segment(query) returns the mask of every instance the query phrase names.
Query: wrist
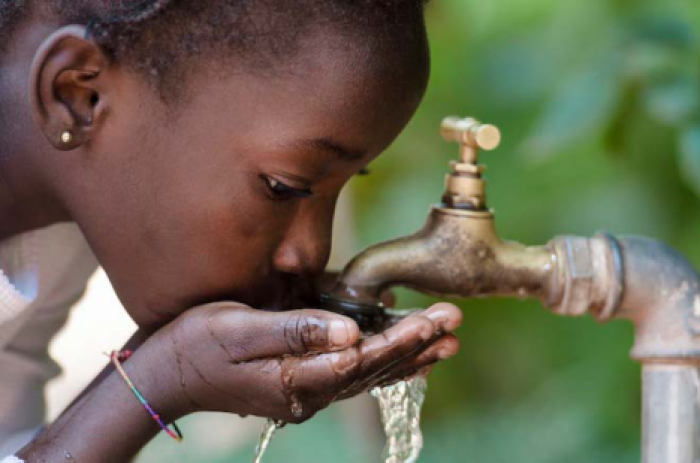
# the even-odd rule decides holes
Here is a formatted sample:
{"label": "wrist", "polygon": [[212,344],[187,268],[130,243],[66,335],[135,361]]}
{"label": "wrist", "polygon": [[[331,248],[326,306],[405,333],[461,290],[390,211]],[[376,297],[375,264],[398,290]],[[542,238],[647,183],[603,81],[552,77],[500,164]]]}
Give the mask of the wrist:
{"label": "wrist", "polygon": [[[128,361],[123,364],[124,369],[136,388],[149,403],[155,412],[162,417],[165,422],[169,423],[196,411],[190,402],[185,397],[179,355],[171,349],[165,347],[171,343],[163,342],[158,335],[151,338],[138,349]],[[130,387],[125,382],[124,387]],[[133,397],[136,402],[138,397]]]}
{"label": "wrist", "polygon": [[[76,461],[129,461],[161,430],[159,425],[140,402],[127,383],[117,371],[112,371],[101,383],[79,400],[18,454],[27,461],[56,461],[64,459],[65,452],[69,452]],[[171,360],[161,354],[157,345],[146,343],[128,360],[123,363],[123,368],[130,380],[153,409],[167,424],[183,415],[176,396],[170,387],[163,386],[172,382]]]}

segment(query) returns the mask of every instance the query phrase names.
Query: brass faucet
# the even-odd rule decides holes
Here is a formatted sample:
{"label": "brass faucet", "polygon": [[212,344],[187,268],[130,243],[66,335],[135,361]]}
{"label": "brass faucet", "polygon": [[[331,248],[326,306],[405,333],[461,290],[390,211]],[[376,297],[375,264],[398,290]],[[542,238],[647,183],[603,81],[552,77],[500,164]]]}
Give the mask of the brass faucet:
{"label": "brass faucet", "polygon": [[500,144],[501,136],[497,128],[470,118],[448,117],[442,121],[441,132],[444,140],[459,143],[459,161],[452,161],[445,182],[445,189],[441,203],[432,207],[426,225],[415,234],[371,247],[352,260],[345,269],[331,293],[325,299],[326,306],[363,320],[373,315],[381,318],[382,311],[378,296],[388,287],[400,285],[435,295],[473,297],[499,295],[544,298],[551,283],[556,256],[551,246],[525,246],[518,243],[500,240],[496,232],[493,213],[487,206],[483,173],[486,167],[478,163],[479,150],[493,150]]}
{"label": "brass faucet", "polygon": [[379,330],[385,325],[388,317],[379,301],[380,293],[393,286],[404,286],[435,295],[469,297],[512,296],[537,298],[554,312],[563,315],[592,314],[599,322],[615,318],[631,320],[635,326],[635,342],[630,355],[643,364],[643,463],[692,463],[700,461],[700,346],[700,275],[686,259],[663,243],[643,237],[615,237],[601,232],[591,238],[568,236],[556,237],[543,246],[528,246],[501,240],[496,233],[493,212],[487,208],[482,166],[478,162],[478,149],[495,149],[501,140],[498,129],[475,120],[450,117],[442,121],[442,137],[460,145],[459,162],[452,162],[441,203],[432,207],[425,226],[413,235],[372,246],[354,258],[345,268],[331,292],[322,299],[322,307],[343,313],[356,319],[365,330]]}

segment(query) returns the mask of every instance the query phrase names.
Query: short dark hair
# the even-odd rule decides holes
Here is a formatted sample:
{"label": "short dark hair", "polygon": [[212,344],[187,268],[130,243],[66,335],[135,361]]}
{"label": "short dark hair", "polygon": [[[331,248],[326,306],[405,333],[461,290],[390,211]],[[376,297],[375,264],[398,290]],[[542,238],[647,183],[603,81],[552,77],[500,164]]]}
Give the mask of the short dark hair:
{"label": "short dark hair", "polygon": [[303,36],[315,28],[331,26],[340,32],[370,40],[376,57],[386,51],[401,53],[412,46],[411,41],[424,41],[425,28],[423,14],[425,0],[134,0],[0,0],[0,44],[7,42],[15,29],[23,20],[33,14],[51,15],[63,24],[79,23],[88,25],[88,34],[114,59],[125,62],[143,72],[160,88],[182,71],[178,65],[183,59],[201,56],[210,52],[225,52],[218,55],[243,58],[249,66],[261,71],[270,71],[278,63],[294,55]]}

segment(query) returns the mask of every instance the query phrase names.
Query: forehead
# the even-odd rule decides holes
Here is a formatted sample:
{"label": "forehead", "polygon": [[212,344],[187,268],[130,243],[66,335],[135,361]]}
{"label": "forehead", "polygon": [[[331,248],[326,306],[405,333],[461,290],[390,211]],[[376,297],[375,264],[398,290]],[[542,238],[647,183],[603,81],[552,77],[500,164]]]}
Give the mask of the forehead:
{"label": "forehead", "polygon": [[303,40],[299,52],[287,63],[280,63],[279,68],[265,73],[247,72],[235,64],[220,64],[215,73],[205,72],[193,75],[190,84],[194,91],[180,114],[185,119],[193,118],[213,131],[220,131],[229,135],[250,136],[262,140],[293,143],[297,140],[332,140],[353,151],[378,152],[386,147],[409,120],[419,103],[425,89],[428,70],[427,51],[416,46],[412,52],[377,55],[368,42],[354,41],[339,35],[312,36]]}

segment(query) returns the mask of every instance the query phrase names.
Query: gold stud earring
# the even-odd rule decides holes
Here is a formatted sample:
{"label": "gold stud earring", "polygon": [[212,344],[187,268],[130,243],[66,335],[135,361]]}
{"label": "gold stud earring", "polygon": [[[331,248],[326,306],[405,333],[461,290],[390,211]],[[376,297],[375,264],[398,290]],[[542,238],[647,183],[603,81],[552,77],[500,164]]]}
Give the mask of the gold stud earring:
{"label": "gold stud earring", "polygon": [[71,143],[73,139],[73,135],[70,131],[66,130],[61,133],[60,138],[60,139],[63,144],[67,144]]}

